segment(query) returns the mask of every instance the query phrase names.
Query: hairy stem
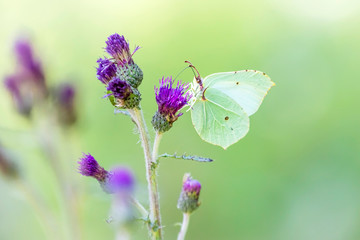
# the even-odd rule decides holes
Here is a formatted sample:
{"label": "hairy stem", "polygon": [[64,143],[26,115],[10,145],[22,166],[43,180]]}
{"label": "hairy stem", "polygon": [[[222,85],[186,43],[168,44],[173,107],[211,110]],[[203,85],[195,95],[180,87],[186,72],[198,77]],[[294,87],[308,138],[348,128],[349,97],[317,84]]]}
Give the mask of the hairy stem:
{"label": "hairy stem", "polygon": [[139,130],[139,132],[145,157],[146,177],[148,184],[148,188],[150,211],[150,224],[149,229],[151,232],[151,239],[162,239],[161,221],[160,214],[160,209],[158,189],[157,185],[156,172],[156,163],[152,156],[150,146],[150,138],[147,129],[146,123],[145,123],[142,111],[138,109],[129,109],[129,112],[133,120],[136,124]]}
{"label": "hairy stem", "polygon": [[162,137],[162,133],[156,132],[156,133],[154,141],[152,156],[152,161],[157,164],[159,162],[157,161],[158,155],[158,151],[160,143]]}
{"label": "hairy stem", "polygon": [[147,218],[149,215],[148,211],[147,211],[139,201],[133,197],[131,197],[131,200],[130,198],[132,204],[136,207],[141,214],[143,218]]}
{"label": "hairy stem", "polygon": [[188,228],[190,217],[190,213],[183,213],[183,220],[180,231],[178,235],[178,236],[177,240],[184,240],[185,238],[186,233]]}

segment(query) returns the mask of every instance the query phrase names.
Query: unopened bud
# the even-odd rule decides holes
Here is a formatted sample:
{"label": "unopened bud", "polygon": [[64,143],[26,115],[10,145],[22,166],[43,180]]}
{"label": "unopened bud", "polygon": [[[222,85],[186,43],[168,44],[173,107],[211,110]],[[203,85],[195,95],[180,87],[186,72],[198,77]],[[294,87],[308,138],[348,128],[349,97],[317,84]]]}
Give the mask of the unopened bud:
{"label": "unopened bud", "polygon": [[138,88],[141,83],[143,79],[143,73],[142,71],[137,64],[134,63],[132,64],[121,66],[118,67],[117,76],[122,79],[126,80],[133,88]]}

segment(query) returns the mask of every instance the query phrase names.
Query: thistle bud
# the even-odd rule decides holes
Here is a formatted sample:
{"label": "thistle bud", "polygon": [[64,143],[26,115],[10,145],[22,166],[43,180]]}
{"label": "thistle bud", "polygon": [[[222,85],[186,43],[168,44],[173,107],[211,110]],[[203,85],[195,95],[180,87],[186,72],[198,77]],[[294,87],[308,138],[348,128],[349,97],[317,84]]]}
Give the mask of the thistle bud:
{"label": "thistle bud", "polygon": [[115,99],[114,102],[115,106],[119,108],[130,109],[132,109],[138,107],[141,99],[141,95],[139,91],[135,88],[131,87],[131,85],[126,81],[120,79],[120,78],[116,77],[110,81],[108,85],[107,90],[111,92],[109,95]]}
{"label": "thistle bud", "polygon": [[133,63],[128,65],[118,67],[117,76],[122,79],[126,80],[133,88],[138,88],[141,83],[143,79],[143,73],[141,69],[139,68],[137,64]]}
{"label": "thistle bud", "polygon": [[190,174],[185,174],[183,180],[183,185],[178,202],[177,207],[179,209],[185,213],[190,213],[197,209],[198,208],[200,204],[198,200],[199,200],[200,190],[201,190],[201,186],[200,182],[191,178]]}
{"label": "thistle bud", "polygon": [[160,81],[160,87],[155,89],[156,101],[158,105],[158,110],[153,117],[152,124],[155,130],[159,132],[166,132],[171,128],[173,124],[183,113],[178,113],[178,111],[186,105],[189,101],[191,97],[190,93],[185,91],[189,88],[189,84],[182,84],[181,81],[177,83],[176,87],[173,87],[174,81],[171,77],[164,78],[164,76]]}

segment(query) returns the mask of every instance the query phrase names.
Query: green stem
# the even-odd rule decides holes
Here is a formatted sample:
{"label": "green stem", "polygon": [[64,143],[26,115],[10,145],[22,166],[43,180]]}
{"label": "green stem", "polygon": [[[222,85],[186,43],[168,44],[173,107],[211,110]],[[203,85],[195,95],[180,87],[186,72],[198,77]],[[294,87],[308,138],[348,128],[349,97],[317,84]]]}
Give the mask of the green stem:
{"label": "green stem", "polygon": [[33,208],[37,213],[40,220],[41,220],[40,223],[43,229],[45,235],[47,239],[57,239],[59,238],[52,233],[56,232],[56,228],[55,219],[53,215],[52,216],[46,207],[46,206],[43,200],[31,186],[25,183],[23,179],[19,179],[15,182],[19,190],[21,190],[28,201],[32,206]]}
{"label": "green stem", "polygon": [[190,213],[183,213],[183,220],[180,231],[178,235],[178,236],[177,240],[184,240],[185,238],[186,233],[188,228],[190,217]]}
{"label": "green stem", "polygon": [[[62,160],[59,156],[58,150],[56,147],[59,142],[59,128],[51,117],[45,118],[40,121],[34,121],[37,126],[35,125],[36,130],[38,131],[38,135],[41,147],[45,157],[46,157],[55,177],[55,183],[58,191],[56,192],[58,200],[59,205],[63,210],[62,214],[66,223],[65,225],[67,233],[69,239],[81,239],[81,235],[78,226],[79,226],[76,215],[76,211],[72,204],[73,199],[73,195],[72,186],[69,185],[68,178],[63,170],[65,170],[61,160]],[[48,132],[49,126],[52,126],[53,130]],[[42,114],[46,114],[46,112]]]}
{"label": "green stem", "polygon": [[130,235],[128,231],[125,226],[119,226],[121,227],[117,227],[116,231],[115,240],[131,240]]}
{"label": "green stem", "polygon": [[130,199],[132,203],[138,210],[141,214],[143,218],[147,218],[149,215],[148,211],[147,211],[139,201],[133,197],[130,198],[132,199]]}
{"label": "green stem", "polygon": [[152,159],[157,165],[158,161],[157,162],[158,155],[158,151],[160,143],[162,137],[162,133],[156,132],[155,138],[154,141],[152,156]]}
{"label": "green stem", "polygon": [[[129,112],[133,120],[136,124],[138,128],[144,152],[145,157],[146,177],[148,184],[148,189],[150,210],[150,214],[149,216],[150,220],[150,224],[149,229],[151,233],[151,239],[162,239],[161,221],[160,214],[160,209],[158,189],[156,175],[157,177],[156,170],[156,163],[152,157],[151,153],[150,144],[150,139],[145,121],[143,115],[142,111],[138,109],[129,109]],[[155,140],[156,143],[159,140]]]}

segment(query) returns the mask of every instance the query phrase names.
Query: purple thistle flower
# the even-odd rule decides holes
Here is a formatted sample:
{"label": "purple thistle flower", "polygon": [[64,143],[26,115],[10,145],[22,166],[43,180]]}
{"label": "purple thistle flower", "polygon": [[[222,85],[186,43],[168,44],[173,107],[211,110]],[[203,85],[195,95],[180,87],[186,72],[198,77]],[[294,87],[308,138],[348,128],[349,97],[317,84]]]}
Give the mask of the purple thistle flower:
{"label": "purple thistle flower", "polygon": [[183,191],[188,195],[194,195],[194,196],[197,200],[199,197],[200,192],[201,188],[201,185],[199,181],[192,179],[189,175],[183,183]]}
{"label": "purple thistle flower", "polygon": [[118,63],[118,64],[122,66],[126,64],[133,64],[132,54],[130,52],[129,43],[125,40],[124,36],[123,36],[116,33],[114,34],[109,36],[107,42],[106,40],[107,47],[106,45],[105,49]]}
{"label": "purple thistle flower", "polygon": [[106,188],[109,193],[119,193],[128,194],[132,192],[134,188],[135,182],[134,176],[131,170],[127,168],[123,167],[116,167],[109,171],[108,177],[105,184]]}
{"label": "purple thistle flower", "polygon": [[185,174],[183,180],[183,185],[181,193],[179,198],[177,207],[181,210],[186,213],[190,213],[197,209],[198,208],[200,204],[198,200],[200,194],[201,186],[200,182],[191,178],[190,174]]}
{"label": "purple thistle flower", "polygon": [[88,153],[88,154],[83,153],[83,157],[78,161],[79,167],[79,173],[80,173],[85,176],[89,176],[94,178],[98,180],[101,183],[103,183],[106,179],[108,175],[108,173],[105,169],[101,167],[92,155]]}
{"label": "purple thistle flower", "polygon": [[112,79],[108,84],[107,90],[112,92],[112,94],[115,98],[124,100],[128,98],[132,92],[131,86],[125,81],[124,81],[117,77],[116,77]]}
{"label": "purple thistle flower", "polygon": [[190,93],[185,91],[189,88],[189,84],[182,84],[181,81],[178,82],[175,88],[173,88],[174,80],[173,82],[172,77],[163,78],[160,81],[160,87],[155,89],[156,100],[158,105],[158,111],[163,115],[168,117],[168,120],[173,122],[182,115],[182,113],[176,114],[179,110],[187,104],[191,97]]}
{"label": "purple thistle flower", "polygon": [[115,63],[104,57],[104,59],[100,58],[97,61],[98,65],[97,70],[97,77],[102,83],[107,84],[108,84],[111,79],[116,76],[116,73],[117,69]]}

